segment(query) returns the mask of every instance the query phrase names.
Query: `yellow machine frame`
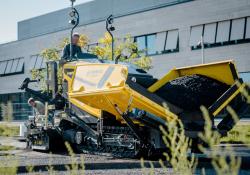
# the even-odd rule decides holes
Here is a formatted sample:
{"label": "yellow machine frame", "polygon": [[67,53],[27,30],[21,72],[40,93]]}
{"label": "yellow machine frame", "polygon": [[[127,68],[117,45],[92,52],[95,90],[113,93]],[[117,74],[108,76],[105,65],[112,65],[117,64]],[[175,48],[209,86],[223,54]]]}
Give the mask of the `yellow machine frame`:
{"label": "yellow machine frame", "polygon": [[[120,111],[123,112],[136,108],[142,109],[155,115],[167,121],[177,118],[176,112],[165,107],[172,104],[158,104],[129,87],[126,83],[128,76],[128,69],[126,66],[117,64],[88,63],[81,61],[64,64],[64,79],[68,81],[68,89],[69,101],[78,107],[96,117],[101,118],[101,110],[107,111],[115,115],[118,121],[123,121],[120,115],[121,115],[114,106],[118,106]],[[231,60],[226,61],[179,68],[175,68],[170,71],[164,76],[151,86],[148,89],[149,92],[153,93],[165,84],[173,79],[187,75],[198,74],[206,76],[217,80],[231,86],[234,85],[238,77],[234,62]],[[215,117],[241,90],[238,89],[212,113]],[[181,109],[177,109],[177,111],[181,111]]]}

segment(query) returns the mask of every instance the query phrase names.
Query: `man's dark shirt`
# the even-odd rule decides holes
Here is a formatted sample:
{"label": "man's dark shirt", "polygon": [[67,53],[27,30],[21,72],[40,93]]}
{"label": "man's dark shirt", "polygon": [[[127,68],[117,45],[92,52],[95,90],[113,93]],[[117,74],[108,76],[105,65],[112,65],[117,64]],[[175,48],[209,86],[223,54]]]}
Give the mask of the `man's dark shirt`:
{"label": "man's dark shirt", "polygon": [[[82,55],[81,47],[77,45],[72,44],[74,45],[72,45],[72,49],[73,55],[72,53],[73,58],[77,58],[81,53]],[[68,44],[64,47],[62,59],[69,59],[70,57],[70,44]]]}

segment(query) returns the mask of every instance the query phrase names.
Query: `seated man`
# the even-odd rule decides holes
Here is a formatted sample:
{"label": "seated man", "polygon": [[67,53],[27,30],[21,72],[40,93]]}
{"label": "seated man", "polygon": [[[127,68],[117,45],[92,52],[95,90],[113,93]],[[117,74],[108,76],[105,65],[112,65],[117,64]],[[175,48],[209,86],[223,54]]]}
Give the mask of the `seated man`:
{"label": "seated man", "polygon": [[[80,35],[78,33],[74,33],[72,37],[72,57],[75,58],[79,57],[80,53],[81,55],[82,53],[81,47],[77,45],[79,41]],[[62,60],[66,60],[70,58],[70,44],[68,44],[64,47],[63,52]]]}
{"label": "seated man", "polygon": [[45,115],[45,107],[43,103],[39,101],[36,101],[32,98],[31,97],[28,101],[28,105],[29,103],[30,107],[31,105],[35,113],[35,116],[40,115]]}

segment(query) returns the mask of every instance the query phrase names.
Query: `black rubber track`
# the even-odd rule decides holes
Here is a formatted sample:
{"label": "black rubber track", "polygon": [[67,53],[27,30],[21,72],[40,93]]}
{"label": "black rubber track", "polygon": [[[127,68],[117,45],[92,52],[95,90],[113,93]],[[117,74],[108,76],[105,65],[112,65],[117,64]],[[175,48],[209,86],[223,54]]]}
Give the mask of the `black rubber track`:
{"label": "black rubber track", "polygon": [[177,78],[169,82],[162,87],[158,90],[157,89],[156,94],[163,98],[167,101],[186,110],[192,111],[197,110],[199,110],[200,106],[203,105],[207,107],[208,107],[214,103],[229,87],[229,86],[216,80],[202,75],[194,74],[195,75],[190,75]]}

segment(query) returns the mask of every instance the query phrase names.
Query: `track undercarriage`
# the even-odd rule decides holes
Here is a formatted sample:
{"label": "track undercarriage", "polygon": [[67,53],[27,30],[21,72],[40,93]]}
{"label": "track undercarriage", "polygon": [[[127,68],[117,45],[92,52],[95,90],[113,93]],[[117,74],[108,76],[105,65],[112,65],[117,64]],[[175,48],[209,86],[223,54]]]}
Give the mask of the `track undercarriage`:
{"label": "track undercarriage", "polygon": [[106,154],[110,154],[115,157],[122,157],[133,158],[139,155],[139,148],[140,142],[134,137],[133,132],[131,132],[130,128],[121,126],[122,127],[112,126],[104,126],[103,129],[102,134],[97,142],[93,142],[91,138],[84,138],[81,144],[75,144],[75,148],[80,152],[86,153],[97,154],[105,155]]}

